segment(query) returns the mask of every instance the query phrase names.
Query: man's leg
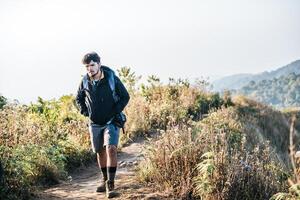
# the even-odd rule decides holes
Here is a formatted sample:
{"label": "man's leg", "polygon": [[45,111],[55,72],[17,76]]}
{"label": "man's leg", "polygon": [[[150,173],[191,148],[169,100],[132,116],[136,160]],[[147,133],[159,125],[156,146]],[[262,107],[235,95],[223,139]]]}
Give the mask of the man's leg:
{"label": "man's leg", "polygon": [[105,192],[106,190],[106,182],[108,178],[107,173],[107,169],[106,165],[107,161],[106,151],[105,147],[101,149],[97,154],[97,158],[99,169],[101,169],[102,175],[102,179],[101,183],[99,187],[98,186],[96,192]]}
{"label": "man's leg", "polygon": [[117,147],[114,145],[107,145],[106,149],[107,159],[107,166],[108,176],[108,180],[113,181],[114,181],[116,172],[117,164]]}
{"label": "man's leg", "polygon": [[97,158],[99,169],[101,169],[103,177],[103,181],[105,182],[108,178],[107,173],[107,163],[106,148],[104,147],[100,150],[101,151],[97,153]]}
{"label": "man's leg", "polygon": [[99,169],[101,169],[103,175],[103,179],[101,182],[99,188],[98,186],[96,192],[105,192],[106,190],[107,171],[106,162],[106,151],[105,147],[103,147],[104,140],[103,133],[104,130],[99,126],[97,125],[90,125],[89,129],[91,138],[91,141],[93,152],[97,153],[97,158]]}
{"label": "man's leg", "polygon": [[119,128],[111,124],[107,127],[107,128],[104,133],[104,143],[106,147],[107,163],[107,171],[108,179],[106,183],[106,195],[109,199],[118,195],[114,190],[114,181],[116,173],[117,165],[117,148],[119,137]]}

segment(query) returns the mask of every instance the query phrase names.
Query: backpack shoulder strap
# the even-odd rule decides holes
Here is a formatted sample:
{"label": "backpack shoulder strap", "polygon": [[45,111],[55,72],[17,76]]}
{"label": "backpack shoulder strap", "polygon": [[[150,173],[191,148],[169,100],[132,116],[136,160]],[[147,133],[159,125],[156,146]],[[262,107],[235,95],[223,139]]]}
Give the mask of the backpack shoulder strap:
{"label": "backpack shoulder strap", "polygon": [[109,85],[111,89],[113,97],[115,102],[118,102],[119,101],[119,97],[116,92],[115,87],[115,75],[114,71],[110,69],[111,70],[107,70],[108,74],[108,79]]}
{"label": "backpack shoulder strap", "polygon": [[83,85],[83,89],[89,90],[88,89],[88,79],[87,75],[85,75],[82,80]]}

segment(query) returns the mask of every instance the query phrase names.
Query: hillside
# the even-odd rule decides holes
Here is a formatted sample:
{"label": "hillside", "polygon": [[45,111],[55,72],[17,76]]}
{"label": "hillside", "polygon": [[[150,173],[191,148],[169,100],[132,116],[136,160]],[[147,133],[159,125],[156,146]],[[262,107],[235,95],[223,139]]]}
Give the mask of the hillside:
{"label": "hillside", "polygon": [[[136,199],[143,198],[151,194],[167,196],[166,199],[228,199],[263,200],[268,199],[278,192],[287,192],[289,188],[287,178],[292,176],[290,170],[291,163],[289,157],[289,131],[291,124],[291,112],[285,113],[242,96],[237,96],[233,98],[228,94],[222,97],[217,93],[210,93],[201,86],[192,86],[188,81],[172,80],[167,84],[161,83],[158,77],[149,77],[147,84],[136,87],[137,76],[127,68],[122,68],[119,72],[120,77],[129,89],[131,99],[125,110],[127,117],[126,131],[120,138],[120,156],[118,180],[121,199],[130,199],[134,193]],[[0,199],[27,199],[35,193],[36,186],[46,186],[51,187],[42,193],[62,199],[75,195],[81,199],[87,199],[99,196],[94,192],[97,182],[98,169],[87,167],[92,163],[95,167],[95,155],[90,150],[89,134],[87,134],[87,119],[80,115],[74,103],[74,96],[62,96],[59,100],[46,101],[39,98],[37,104],[26,105],[8,104],[0,108],[0,129],[4,132],[0,136],[0,153],[1,161],[4,171],[2,181],[0,181]],[[135,143],[140,136],[145,139],[142,152],[131,152],[126,150],[126,145]],[[122,170],[123,162],[131,161],[132,157],[139,157],[134,168],[126,166],[127,174],[123,177]],[[295,147],[299,147],[299,135],[300,125],[296,121]],[[77,168],[84,169],[75,176],[72,183],[69,175]],[[53,185],[66,182],[66,184]]]}
{"label": "hillside", "polygon": [[257,74],[238,74],[230,76],[227,76],[217,80],[212,83],[215,92],[216,91],[221,91],[226,89],[229,90],[236,89],[234,90],[239,89],[246,85],[251,81],[259,82],[259,81],[272,79],[287,75],[291,73],[300,74],[300,60],[297,60],[285,66],[279,68],[273,71],[268,72],[264,72]]}
{"label": "hillside", "polygon": [[[226,108],[222,108],[211,112],[202,120],[185,125],[177,126],[164,131],[157,141],[152,141],[146,148],[145,154],[146,160],[140,164],[139,176],[140,180],[147,183],[155,183],[157,191],[171,191],[173,195],[171,199],[219,199],[229,200],[234,199],[245,199],[249,200],[256,199],[268,199],[279,191],[287,192],[286,178],[288,174],[287,170],[290,166],[289,151],[289,142],[290,114],[281,112],[259,103],[241,96],[237,96],[233,100],[234,105]],[[299,141],[299,131],[296,131],[296,140]],[[295,129],[300,130],[298,122]],[[295,146],[299,147],[299,142]]]}
{"label": "hillside", "polygon": [[291,74],[268,80],[264,80],[257,82],[252,81],[240,89],[235,92],[245,95],[250,97],[258,101],[277,107],[300,107],[300,74],[291,73]]}

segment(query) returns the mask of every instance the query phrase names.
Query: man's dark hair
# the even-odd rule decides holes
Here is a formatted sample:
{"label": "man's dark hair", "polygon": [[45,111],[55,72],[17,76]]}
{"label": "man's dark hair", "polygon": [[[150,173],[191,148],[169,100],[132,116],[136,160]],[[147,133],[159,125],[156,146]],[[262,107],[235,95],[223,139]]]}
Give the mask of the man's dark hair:
{"label": "man's dark hair", "polygon": [[95,52],[89,52],[91,53],[86,53],[88,54],[84,55],[82,62],[84,64],[88,64],[93,60],[95,62],[100,63],[100,56]]}

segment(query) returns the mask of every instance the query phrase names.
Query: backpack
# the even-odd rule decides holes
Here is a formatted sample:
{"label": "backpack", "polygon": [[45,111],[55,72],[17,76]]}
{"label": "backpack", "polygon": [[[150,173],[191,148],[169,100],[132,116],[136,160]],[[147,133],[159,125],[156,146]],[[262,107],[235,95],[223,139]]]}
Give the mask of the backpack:
{"label": "backpack", "polygon": [[[115,75],[114,71],[108,68],[109,67],[103,67],[109,69],[108,72],[109,75],[108,78],[109,85],[112,92],[112,95],[115,102],[116,104],[120,99],[116,92],[115,87]],[[112,122],[118,127],[123,129],[123,133],[125,132],[124,129],[125,122],[127,121],[126,116],[123,111],[122,113],[118,113],[115,117],[114,115],[113,119],[109,121]],[[86,74],[83,78],[83,88],[87,90],[88,90],[88,77]],[[103,68],[102,70],[104,70]]]}

